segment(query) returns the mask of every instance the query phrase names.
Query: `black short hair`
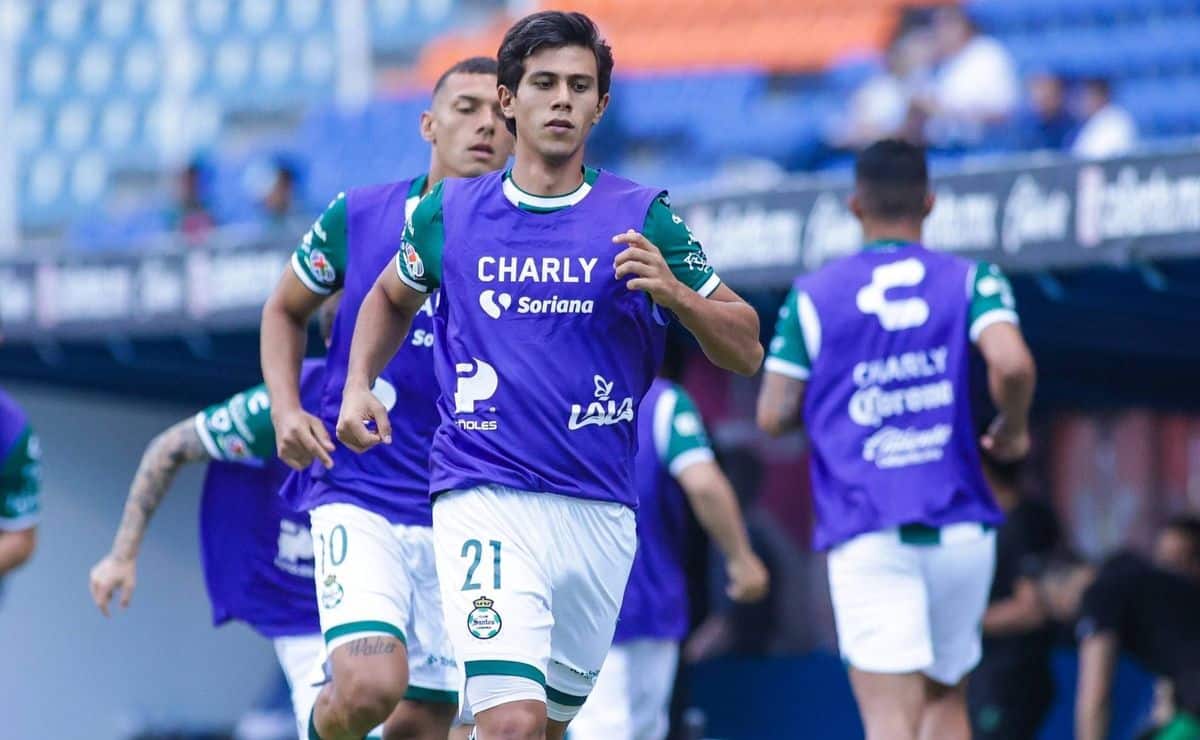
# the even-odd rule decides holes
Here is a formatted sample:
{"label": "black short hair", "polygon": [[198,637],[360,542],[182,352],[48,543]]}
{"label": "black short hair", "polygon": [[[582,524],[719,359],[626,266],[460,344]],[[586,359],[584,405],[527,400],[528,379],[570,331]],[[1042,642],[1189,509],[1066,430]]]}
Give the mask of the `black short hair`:
{"label": "black short hair", "polygon": [[930,188],[925,148],[899,139],[885,139],[869,145],[858,155],[855,167],[856,188],[863,210],[871,216],[886,220],[921,219],[925,214],[925,202]]}
{"label": "black short hair", "polygon": [[444,71],[437,80],[432,91],[432,95],[436,96],[451,75],[458,74],[479,74],[498,75],[498,65],[495,59],[490,57],[477,56],[461,60]]}
{"label": "black short hair", "polygon": [[[587,15],[577,12],[545,11],[529,15],[519,20],[506,32],[498,52],[498,83],[512,91],[516,90],[525,72],[525,60],[539,50],[578,46],[590,49],[596,57],[599,93],[601,98],[609,92],[614,61],[611,48],[601,36],[598,27]],[[505,124],[515,135],[515,121],[508,119]]]}
{"label": "black short hair", "polygon": [[1200,561],[1200,517],[1192,514],[1181,514],[1173,517],[1166,522],[1163,530],[1173,530],[1183,535],[1189,540],[1192,550],[1193,559]]}

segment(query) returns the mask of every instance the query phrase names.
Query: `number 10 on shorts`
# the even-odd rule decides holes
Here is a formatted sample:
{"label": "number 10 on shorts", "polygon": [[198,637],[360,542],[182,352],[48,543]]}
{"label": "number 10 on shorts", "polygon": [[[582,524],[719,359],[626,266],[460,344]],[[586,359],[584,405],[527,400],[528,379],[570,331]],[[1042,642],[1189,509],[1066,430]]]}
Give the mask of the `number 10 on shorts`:
{"label": "number 10 on shorts", "polygon": [[[460,556],[471,560],[467,570],[465,580],[461,590],[465,591],[482,590],[480,582],[475,581],[476,573],[483,559],[484,548],[482,543],[476,539],[469,539],[464,542]],[[488,544],[492,552],[492,566],[493,573],[492,588],[496,590],[501,589],[501,565],[502,543],[496,540],[490,540]]]}

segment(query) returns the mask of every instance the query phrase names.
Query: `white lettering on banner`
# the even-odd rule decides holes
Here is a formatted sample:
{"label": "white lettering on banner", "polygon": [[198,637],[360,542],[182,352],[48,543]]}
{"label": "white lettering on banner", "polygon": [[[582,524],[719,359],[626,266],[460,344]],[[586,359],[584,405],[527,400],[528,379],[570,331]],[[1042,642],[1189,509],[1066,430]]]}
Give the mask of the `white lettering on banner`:
{"label": "white lettering on banner", "polygon": [[979,251],[994,248],[997,241],[996,222],[999,205],[997,197],[991,193],[956,193],[946,188],[937,189],[934,208],[924,226],[924,243],[932,248],[957,252]]}
{"label": "white lettering on banner", "polygon": [[1133,165],[1122,166],[1112,183],[1106,179],[1103,168],[1097,165],[1081,168],[1077,180],[1076,238],[1084,247],[1094,247],[1106,240],[1195,232],[1200,231],[1200,175],[1189,175],[1172,178],[1160,168],[1153,169],[1143,182]]}
{"label": "white lettering on banner", "polygon": [[0,300],[0,326],[4,323],[26,323],[32,318],[34,309],[34,291],[31,283],[14,270],[0,270]]}
{"label": "white lettering on banner", "polygon": [[871,385],[881,385],[893,382],[938,376],[946,373],[949,351],[946,346],[940,346],[932,349],[905,353],[880,359],[861,362],[855,365],[853,372],[854,383],[861,388]]}
{"label": "white lettering on banner", "polygon": [[261,307],[277,283],[285,262],[277,252],[193,252],[187,258],[188,292],[188,311],[192,317],[201,317],[214,312]]}
{"label": "white lettering on banner", "polygon": [[801,255],[802,243],[803,219],[796,211],[785,209],[768,209],[757,203],[726,204],[716,205],[697,205],[687,210],[685,219],[692,231],[704,244],[708,264],[718,272],[724,269],[751,269],[761,267],[791,267],[797,263]]}
{"label": "white lettering on banner", "polygon": [[948,424],[939,424],[927,429],[884,427],[867,438],[863,445],[862,456],[864,460],[874,462],[878,468],[891,468],[904,467],[943,459],[944,449],[952,435],[952,426]]}
{"label": "white lettering on banner", "polygon": [[1020,175],[1014,184],[1004,207],[1001,241],[1003,250],[1010,253],[1017,253],[1027,243],[1064,241],[1068,238],[1070,206],[1070,195],[1064,190],[1043,189],[1032,175]]}
{"label": "white lettering on banner", "polygon": [[39,322],[45,326],[80,320],[97,320],[128,319],[133,317],[135,274],[130,265],[98,265],[60,266],[46,263],[37,267]]}
{"label": "white lettering on banner", "polygon": [[948,380],[942,380],[937,382],[889,391],[876,386],[870,386],[857,391],[851,398],[849,405],[849,415],[854,422],[862,426],[880,426],[884,420],[903,414],[919,412],[952,406],[955,400],[953,384]]}
{"label": "white lettering on banner", "polygon": [[593,271],[598,263],[599,258],[519,257],[501,257],[483,256],[478,259],[477,268],[478,279],[483,282],[516,283],[532,282],[537,283],[557,283],[568,284],[591,283]]}
{"label": "white lettering on banner", "polygon": [[861,248],[862,240],[861,226],[842,199],[831,193],[822,193],[817,198],[810,213],[804,232],[804,246],[803,257],[805,266],[811,269],[815,269],[829,260],[855,253]]}
{"label": "white lettering on banner", "polygon": [[634,417],[634,405],[632,397],[628,397],[618,403],[611,398],[614,383],[597,374],[593,376],[594,388],[594,400],[588,404],[586,411],[581,404],[572,404],[568,426],[571,432],[590,425],[605,426],[632,421]]}

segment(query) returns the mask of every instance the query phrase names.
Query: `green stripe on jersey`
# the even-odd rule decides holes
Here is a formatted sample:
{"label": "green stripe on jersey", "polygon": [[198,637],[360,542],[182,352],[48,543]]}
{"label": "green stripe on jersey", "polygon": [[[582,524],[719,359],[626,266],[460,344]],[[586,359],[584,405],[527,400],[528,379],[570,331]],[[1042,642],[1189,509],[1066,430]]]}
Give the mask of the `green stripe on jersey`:
{"label": "green stripe on jersey", "polygon": [[35,525],[40,509],[40,462],[41,452],[39,439],[30,425],[26,425],[9,449],[7,455],[0,464],[0,530],[13,530],[26,529]]}
{"label": "green stripe on jersey", "polygon": [[270,417],[270,401],[265,385],[261,384],[237,394],[200,412],[196,417],[197,430],[210,456],[217,460],[230,461],[265,460],[275,457],[276,451],[275,431]]}

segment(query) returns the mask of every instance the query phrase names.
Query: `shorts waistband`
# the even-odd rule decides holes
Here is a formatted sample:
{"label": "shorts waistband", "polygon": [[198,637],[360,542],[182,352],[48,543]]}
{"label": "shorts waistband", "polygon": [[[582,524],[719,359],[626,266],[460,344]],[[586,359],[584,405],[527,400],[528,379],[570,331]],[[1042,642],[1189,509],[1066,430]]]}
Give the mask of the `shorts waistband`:
{"label": "shorts waistband", "polygon": [[974,540],[995,530],[991,524],[972,522],[962,522],[938,527],[917,523],[901,525],[894,530],[902,544],[930,546],[931,545],[954,544]]}

